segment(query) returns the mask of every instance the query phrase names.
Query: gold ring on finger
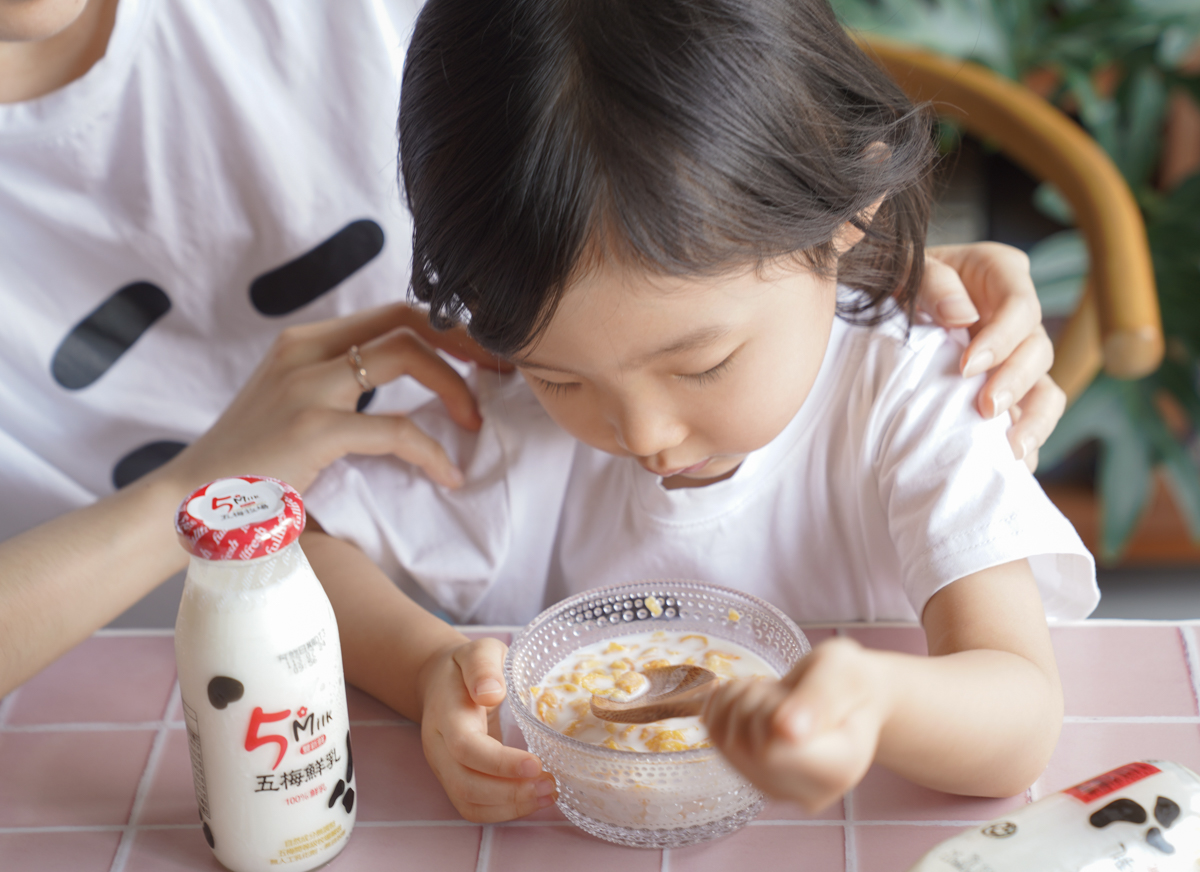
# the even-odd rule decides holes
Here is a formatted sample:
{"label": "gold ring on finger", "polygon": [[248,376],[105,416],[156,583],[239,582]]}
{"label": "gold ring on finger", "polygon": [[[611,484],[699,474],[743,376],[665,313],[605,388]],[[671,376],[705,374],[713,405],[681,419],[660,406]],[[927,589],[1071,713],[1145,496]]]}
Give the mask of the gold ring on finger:
{"label": "gold ring on finger", "polygon": [[358,345],[351,345],[347,352],[347,359],[356,380],[363,393],[369,393],[374,387],[370,381],[359,350]]}

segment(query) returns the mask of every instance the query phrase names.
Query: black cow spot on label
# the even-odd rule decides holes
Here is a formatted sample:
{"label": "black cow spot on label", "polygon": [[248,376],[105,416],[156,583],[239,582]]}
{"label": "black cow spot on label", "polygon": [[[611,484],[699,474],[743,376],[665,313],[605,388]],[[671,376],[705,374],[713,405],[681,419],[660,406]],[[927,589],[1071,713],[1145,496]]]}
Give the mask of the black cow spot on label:
{"label": "black cow spot on label", "polygon": [[1127,798],[1121,798],[1110,803],[1093,814],[1089,819],[1092,826],[1099,828],[1103,828],[1111,823],[1120,821],[1138,824],[1144,823],[1147,819],[1146,811],[1139,803]]}
{"label": "black cow spot on label", "polygon": [[59,345],[51,362],[51,374],[64,389],[76,390],[89,386],[103,375],[137,340],[148,328],[171,308],[171,301],[160,288],[148,282],[136,282],[120,288],[72,329]]}
{"label": "black cow spot on label", "polygon": [[1174,854],[1175,848],[1167,841],[1158,827],[1153,827],[1146,833],[1146,841],[1153,847],[1163,853],[1168,854]]}
{"label": "black cow spot on label", "polygon": [[377,390],[373,387],[372,390],[360,394],[356,404],[356,412],[363,412],[370,404],[374,398]]}
{"label": "black cow spot on label", "polygon": [[267,316],[282,316],[301,308],[332,289],[377,256],[384,246],[384,231],[374,220],[362,219],[351,223],[303,255],[254,279],[250,286],[250,300],[258,311]]}
{"label": "black cow spot on label", "polygon": [[222,710],[230,703],[241,699],[244,692],[244,687],[240,681],[226,676],[217,676],[210,681],[207,688],[208,698],[215,709]]}
{"label": "black cow spot on label", "polygon": [[1155,805],[1154,816],[1158,823],[1168,830],[1178,818],[1181,812],[1180,806],[1168,797],[1158,796]]}
{"label": "black cow spot on label", "polygon": [[215,841],[208,823],[204,822],[203,825],[203,832],[206,840],[210,848],[215,848]]}
{"label": "black cow spot on label", "polygon": [[353,776],[353,763],[350,733],[347,732],[346,742],[347,754],[347,769],[345,779],[347,783],[351,783]]}
{"label": "black cow spot on label", "polygon": [[146,444],[128,453],[115,466],[112,473],[112,481],[115,488],[120,489],[161,466],[172,459],[186,447],[186,443],[164,440]]}
{"label": "black cow spot on label", "polygon": [[355,792],[352,788],[348,788],[343,799],[343,806],[346,812],[348,813],[352,812],[355,798]]}
{"label": "black cow spot on label", "polygon": [[339,780],[332,792],[327,807],[332,808],[345,789],[345,783],[343,780]]}

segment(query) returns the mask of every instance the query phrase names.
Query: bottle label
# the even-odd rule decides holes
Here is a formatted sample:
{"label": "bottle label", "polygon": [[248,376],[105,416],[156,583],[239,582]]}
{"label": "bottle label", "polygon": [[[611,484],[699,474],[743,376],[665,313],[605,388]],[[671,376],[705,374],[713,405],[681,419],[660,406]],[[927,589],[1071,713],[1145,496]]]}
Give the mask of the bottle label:
{"label": "bottle label", "polygon": [[232,478],[213,483],[202,495],[194,496],[186,505],[187,513],[198,519],[206,526],[214,530],[230,530],[269,520],[278,516],[284,512],[283,490],[271,480],[248,481],[238,478]]}
{"label": "bottle label", "polygon": [[1153,775],[1160,773],[1160,769],[1148,763],[1142,762],[1135,762],[1107,772],[1067,789],[1062,792],[1086,803],[1090,803]]}

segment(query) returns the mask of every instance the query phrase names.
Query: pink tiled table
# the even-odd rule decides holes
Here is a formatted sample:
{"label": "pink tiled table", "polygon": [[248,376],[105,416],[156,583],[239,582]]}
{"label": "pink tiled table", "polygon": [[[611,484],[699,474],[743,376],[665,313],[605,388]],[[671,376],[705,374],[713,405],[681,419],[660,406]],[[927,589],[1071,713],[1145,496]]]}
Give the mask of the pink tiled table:
{"label": "pink tiled table", "polygon": [[[979,800],[946,795],[910,785],[886,771],[874,768],[845,801],[813,817],[783,803],[770,803],[757,821],[728,839],[692,848],[654,851],[619,848],[576,831],[553,807],[525,820],[494,826],[475,825],[458,817],[422,757],[417,726],[353,689],[349,701],[361,798],[357,828],[348,847],[328,868],[346,871],[407,869],[482,872],[558,870],[567,856],[573,869],[616,868],[626,872],[716,872],[752,862],[755,872],[902,872],[928,848],[967,826],[1125,762],[1141,758],[1166,758],[1200,769],[1198,623],[1094,621],[1053,630],[1066,696],[1066,725],[1057,751],[1045,774],[1027,795],[1008,800]],[[0,703],[0,869],[4,872],[127,872],[218,869],[198,826],[169,632],[101,632]],[[814,642],[839,632],[873,647],[924,653],[923,634],[912,626],[807,627]],[[508,628],[475,631],[509,639]]]}

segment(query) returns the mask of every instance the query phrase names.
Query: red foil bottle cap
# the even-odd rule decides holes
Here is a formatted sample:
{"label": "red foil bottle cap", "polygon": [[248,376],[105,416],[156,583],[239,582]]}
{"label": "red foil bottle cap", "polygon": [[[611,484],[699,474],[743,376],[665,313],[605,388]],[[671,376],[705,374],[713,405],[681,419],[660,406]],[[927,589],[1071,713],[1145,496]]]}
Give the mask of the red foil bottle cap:
{"label": "red foil bottle cap", "polygon": [[216,480],[200,488],[181,503],[176,516],[176,530],[185,549],[194,556],[209,560],[249,560],[271,555],[297,540],[305,525],[305,510],[299,493],[284,481],[262,476],[243,476]]}

